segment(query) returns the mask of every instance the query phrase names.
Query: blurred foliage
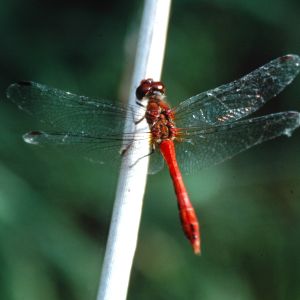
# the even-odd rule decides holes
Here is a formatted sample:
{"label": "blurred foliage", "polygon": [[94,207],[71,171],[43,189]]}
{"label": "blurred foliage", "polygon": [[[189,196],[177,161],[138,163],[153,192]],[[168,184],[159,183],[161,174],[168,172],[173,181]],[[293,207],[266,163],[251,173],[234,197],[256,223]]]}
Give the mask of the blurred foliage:
{"label": "blurred foliage", "polygon": [[[134,36],[140,22],[141,1],[71,1],[3,0],[0,5],[0,35],[1,39],[0,62],[1,119],[0,136],[0,299],[10,300],[95,299],[113,203],[118,171],[111,172],[109,168],[89,163],[70,153],[54,153],[22,143],[21,135],[31,129],[38,129],[38,122],[19,110],[5,99],[5,90],[10,83],[22,79],[35,81],[80,94],[114,100],[126,98],[126,88],[119,86],[130,78]],[[203,242],[203,256],[195,257],[180,228],[173,189],[166,170],[158,175],[149,177],[138,246],[129,289],[129,299],[237,299],[241,300],[266,299],[300,299],[300,239],[300,159],[299,155],[300,133],[298,129],[290,139],[280,138],[255,148],[221,165],[202,171],[198,176],[186,176],[186,183],[202,224]],[[163,78],[168,88],[169,102],[174,104],[187,97],[237,78],[276,57],[289,53],[300,54],[300,2],[295,0],[258,1],[216,0],[211,1],[177,0],[173,2]],[[290,87],[261,110],[260,114],[292,109],[300,111],[300,82],[298,77]]]}

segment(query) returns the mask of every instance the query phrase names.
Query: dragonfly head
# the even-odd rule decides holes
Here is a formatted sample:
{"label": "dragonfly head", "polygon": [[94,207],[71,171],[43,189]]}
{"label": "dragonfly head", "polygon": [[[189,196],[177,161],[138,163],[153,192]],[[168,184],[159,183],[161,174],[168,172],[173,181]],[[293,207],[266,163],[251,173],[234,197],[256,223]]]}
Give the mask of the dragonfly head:
{"label": "dragonfly head", "polygon": [[138,100],[142,100],[145,97],[149,97],[153,95],[164,95],[165,93],[165,87],[163,83],[159,81],[153,81],[153,79],[143,79],[140,84],[136,90],[136,96]]}

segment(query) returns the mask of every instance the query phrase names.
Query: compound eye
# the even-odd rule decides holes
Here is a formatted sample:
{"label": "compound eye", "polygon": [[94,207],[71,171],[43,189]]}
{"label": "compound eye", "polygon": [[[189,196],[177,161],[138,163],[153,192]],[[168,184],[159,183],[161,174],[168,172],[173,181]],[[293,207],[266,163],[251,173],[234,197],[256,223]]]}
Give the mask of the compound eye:
{"label": "compound eye", "polygon": [[142,80],[139,86],[136,90],[136,95],[137,99],[142,100],[143,97],[148,96],[160,94],[165,94],[165,87],[163,83],[158,81],[156,82],[153,81],[153,79],[144,79],[146,80]]}
{"label": "compound eye", "polygon": [[139,86],[136,90],[136,95],[137,99],[141,100],[141,99],[147,95],[152,92],[152,88],[153,80],[151,79],[144,79],[146,80],[142,80]]}

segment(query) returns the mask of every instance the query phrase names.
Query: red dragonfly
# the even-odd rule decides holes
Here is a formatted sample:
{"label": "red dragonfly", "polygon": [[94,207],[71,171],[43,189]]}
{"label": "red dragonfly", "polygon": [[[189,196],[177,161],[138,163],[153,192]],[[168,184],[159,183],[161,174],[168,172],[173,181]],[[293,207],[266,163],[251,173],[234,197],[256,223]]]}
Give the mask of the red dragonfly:
{"label": "red dragonfly", "polygon": [[[300,69],[300,57],[296,55],[286,55],[273,60],[239,79],[211,90],[201,93],[182,102],[176,107],[171,109],[165,101],[165,88],[163,83],[148,79],[142,80],[136,91],[137,104],[144,108],[143,114],[138,116],[128,113],[132,108],[125,107],[52,88],[33,82],[21,82],[13,84],[7,89],[7,97],[25,111],[38,117],[44,126],[43,130],[27,132],[23,137],[26,142],[32,144],[42,144],[63,146],[72,145],[83,147],[87,157],[92,157],[100,162],[111,161],[114,156],[119,156],[120,148],[128,148],[136,139],[149,139],[149,152],[145,156],[152,154],[148,173],[155,173],[163,167],[163,158],[168,166],[177,198],[182,227],[196,254],[201,253],[200,232],[197,217],[186,190],[179,167],[186,174],[211,165],[219,163],[253,146],[282,135],[290,136],[293,130],[300,126],[300,113],[293,111],[282,112],[249,119],[240,120],[257,110],[270,99],[278,94],[296,77]],[[129,117],[136,124],[145,117],[150,128],[137,136],[123,128]]]}

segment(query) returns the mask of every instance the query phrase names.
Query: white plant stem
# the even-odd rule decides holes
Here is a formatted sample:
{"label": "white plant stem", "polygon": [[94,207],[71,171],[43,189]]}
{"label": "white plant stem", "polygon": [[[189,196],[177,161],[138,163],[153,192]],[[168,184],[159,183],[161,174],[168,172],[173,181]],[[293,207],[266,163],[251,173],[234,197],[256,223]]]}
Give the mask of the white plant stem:
{"label": "white plant stem", "polygon": [[[149,156],[139,159],[149,152],[149,143],[146,138],[145,140],[136,142],[130,147],[124,156],[121,168],[112,218],[100,282],[97,300],[121,300],[126,299],[127,292],[131,269],[136,248],[144,194],[146,183]],[[160,79],[162,67],[169,15],[170,5],[171,0],[146,0],[144,6],[141,28],[140,30],[135,64],[128,103],[132,107],[136,106],[137,110],[141,108],[136,105],[135,89],[139,84],[142,79],[149,78],[156,80]],[[149,130],[147,123],[144,119],[136,127],[132,121],[124,126],[128,129],[136,130],[136,134]]]}

